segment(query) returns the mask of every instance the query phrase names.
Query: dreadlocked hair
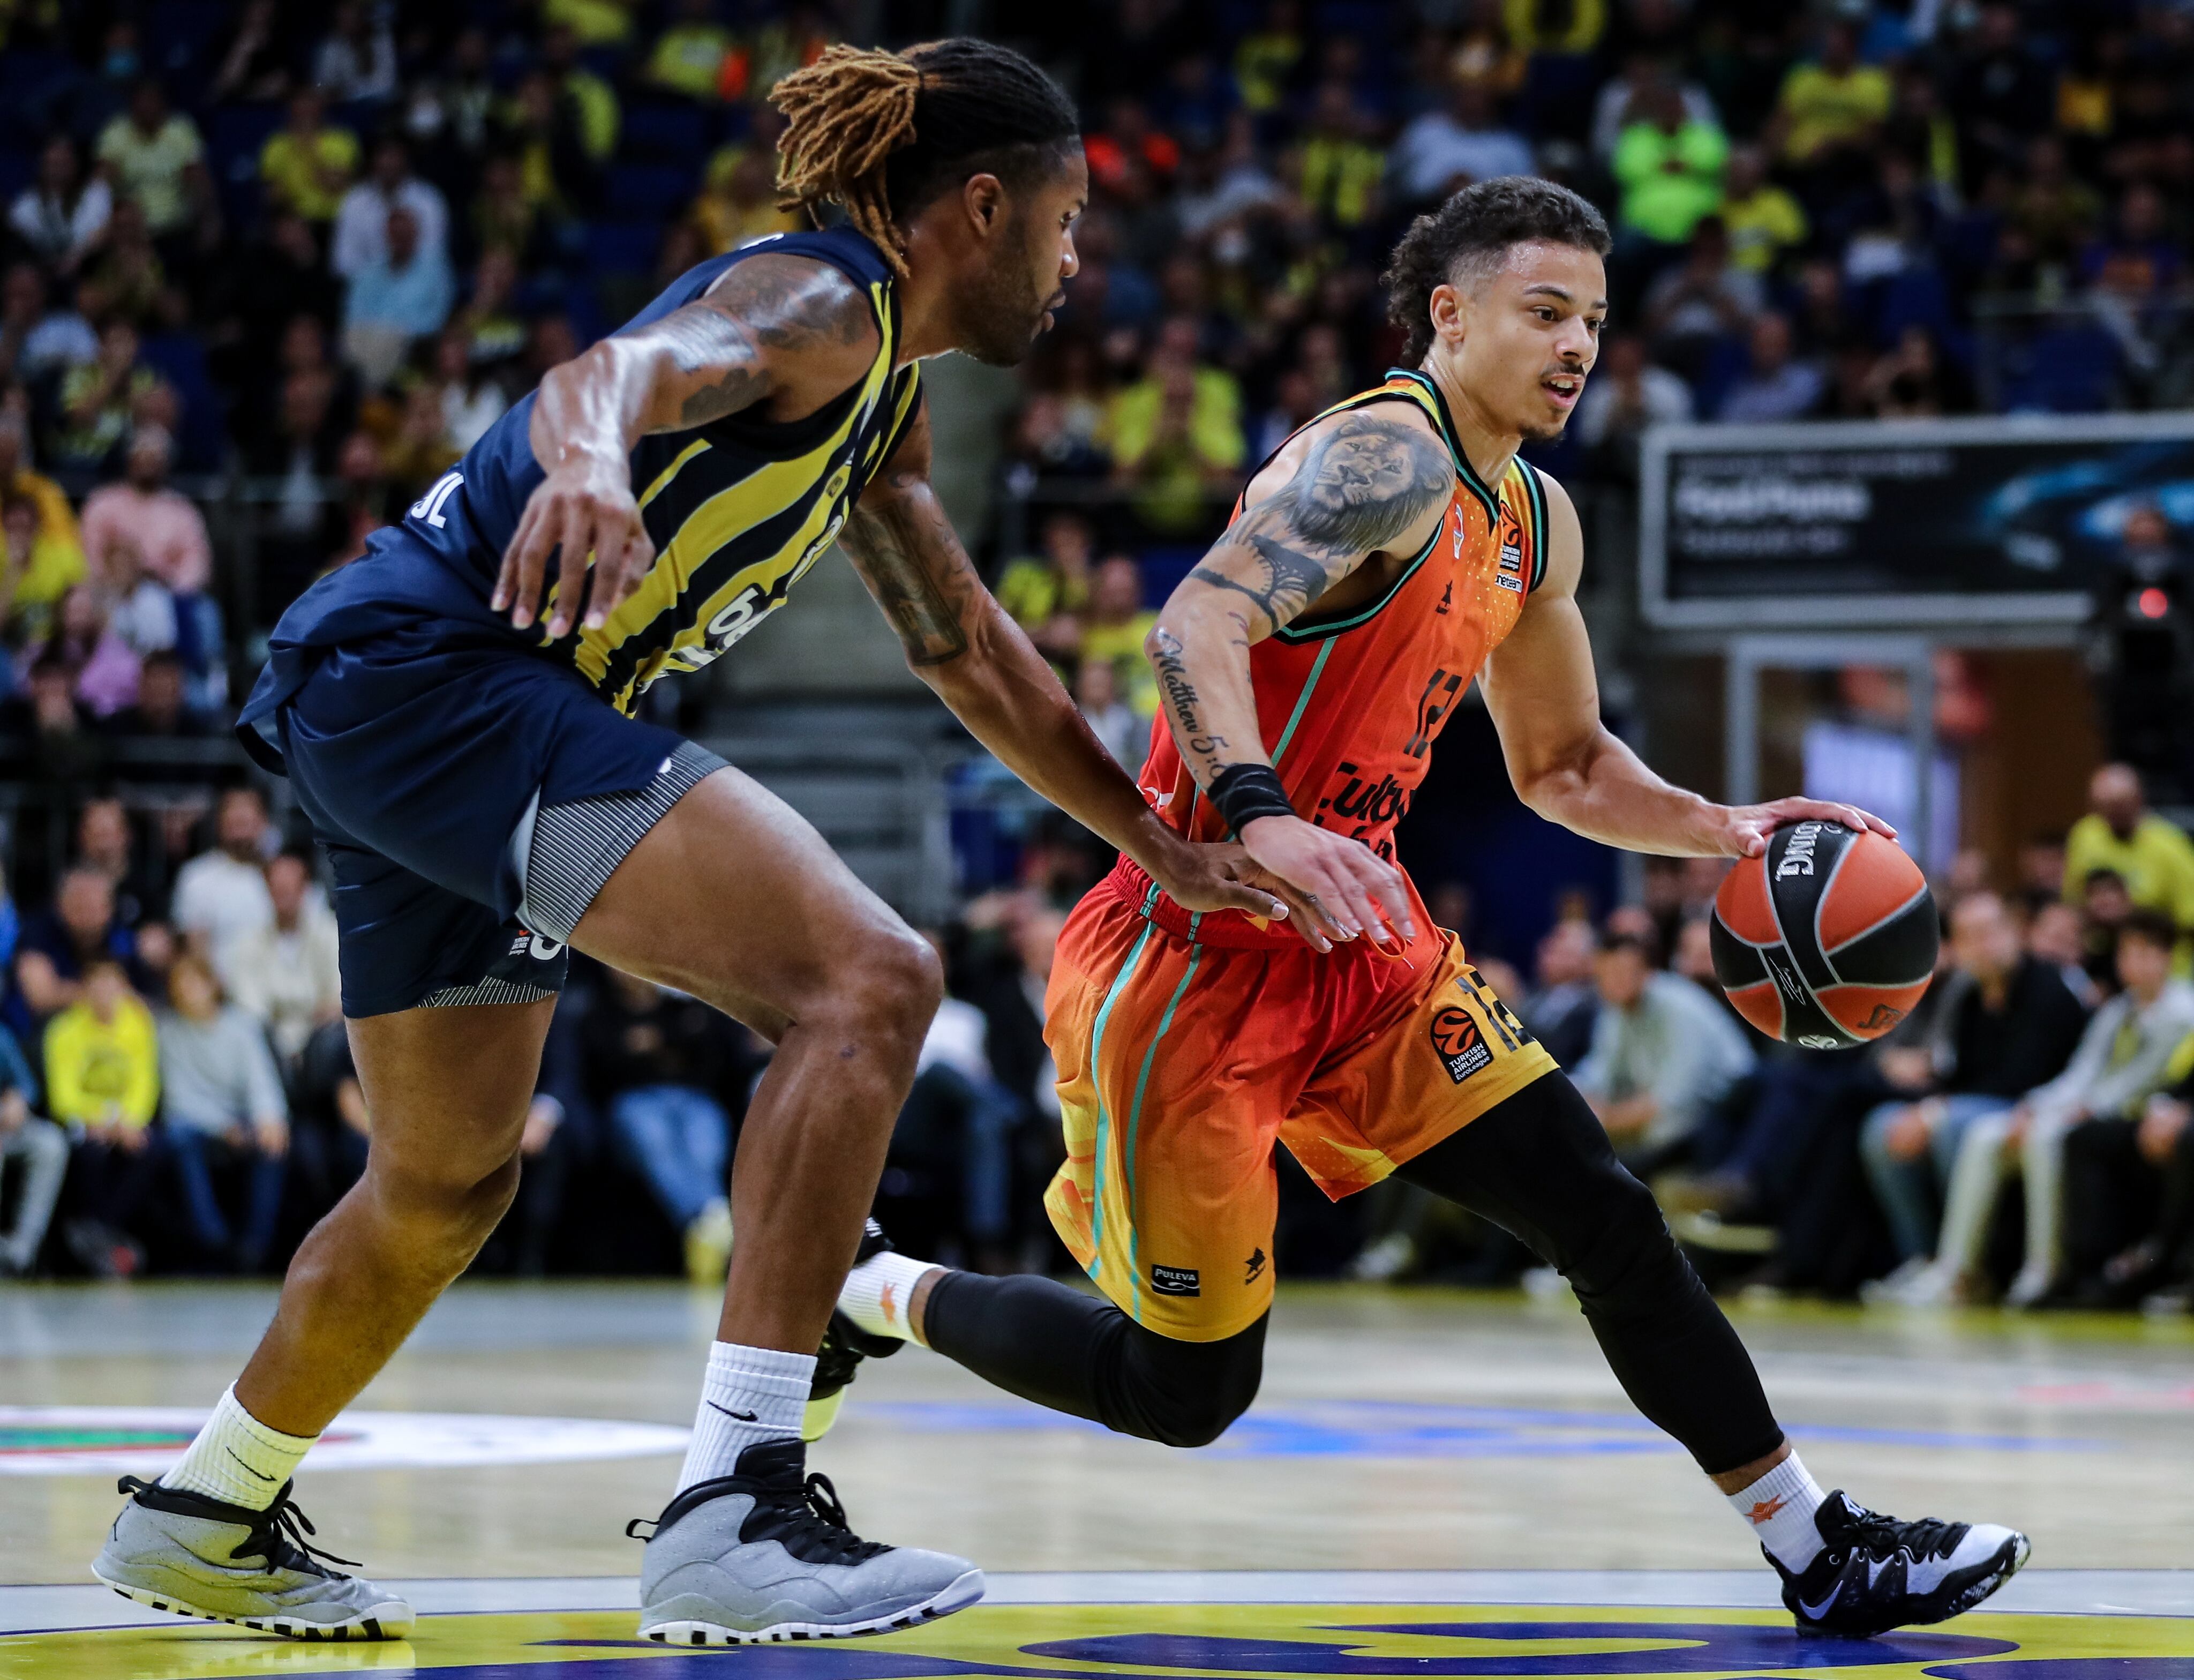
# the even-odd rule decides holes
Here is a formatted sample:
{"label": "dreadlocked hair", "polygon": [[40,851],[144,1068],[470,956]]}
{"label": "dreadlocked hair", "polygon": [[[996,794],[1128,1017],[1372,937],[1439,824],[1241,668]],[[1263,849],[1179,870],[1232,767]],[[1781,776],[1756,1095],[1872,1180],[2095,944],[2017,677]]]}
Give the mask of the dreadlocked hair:
{"label": "dreadlocked hair", "polygon": [[1513,245],[1531,242],[1565,245],[1606,255],[1612,241],[1604,219],[1593,205],[1567,187],[1535,177],[1509,176],[1484,181],[1457,192],[1437,210],[1416,217],[1398,245],[1381,280],[1388,294],[1387,319],[1408,336],[1401,360],[1408,366],[1421,365],[1433,339],[1428,309],[1433,291],[1441,285],[1474,285],[1498,272]]}
{"label": "dreadlocked hair", "polygon": [[787,121],[778,144],[780,208],[806,210],[819,227],[822,205],[839,204],[853,226],[875,243],[897,273],[905,277],[904,225],[928,202],[974,172],[994,173],[1010,186],[1021,185],[1080,134],[1077,114],[1065,94],[1036,65],[1012,49],[968,37],[918,44],[901,53],[833,45],[813,63],[780,79],[768,96]]}

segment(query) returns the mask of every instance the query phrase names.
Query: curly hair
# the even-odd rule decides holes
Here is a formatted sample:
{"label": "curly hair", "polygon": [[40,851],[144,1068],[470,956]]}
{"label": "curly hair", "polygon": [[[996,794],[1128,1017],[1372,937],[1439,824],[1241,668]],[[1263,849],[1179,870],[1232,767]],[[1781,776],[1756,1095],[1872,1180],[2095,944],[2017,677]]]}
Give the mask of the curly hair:
{"label": "curly hair", "polygon": [[895,270],[905,275],[904,226],[924,205],[972,173],[988,172],[1017,186],[1054,162],[1080,133],[1072,101],[1037,65],[1012,49],[968,37],[917,44],[899,53],[833,45],[813,63],[780,79],[768,96],[788,121],[778,143],[780,208],[805,210],[819,224],[822,204],[842,204],[850,223],[877,245]]}
{"label": "curly hair", "polygon": [[1452,195],[1438,210],[1417,216],[1399,241],[1381,280],[1388,293],[1387,319],[1407,335],[1402,361],[1410,366],[1421,364],[1433,339],[1428,309],[1433,291],[1441,285],[1479,284],[1497,271],[1513,245],[1535,242],[1570,246],[1605,256],[1612,244],[1605,222],[1593,205],[1569,188],[1531,176],[1506,176],[1474,184]]}

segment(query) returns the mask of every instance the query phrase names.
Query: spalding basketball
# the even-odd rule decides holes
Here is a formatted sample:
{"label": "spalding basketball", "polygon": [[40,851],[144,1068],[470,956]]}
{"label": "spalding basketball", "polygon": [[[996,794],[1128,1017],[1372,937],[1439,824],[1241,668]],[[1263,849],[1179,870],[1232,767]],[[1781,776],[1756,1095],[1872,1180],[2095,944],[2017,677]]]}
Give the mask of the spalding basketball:
{"label": "spalding basketball", "polygon": [[1940,937],[1937,910],[1920,869],[1893,842],[1871,831],[1858,831],[1829,821],[1806,820],[1775,830],[1763,855],[1740,860],[1718,890],[1710,931],[1713,967],[1731,1003],[1748,1021],[1771,1037],[1815,1049],[1840,1049],[1876,1038],[1902,1021],[1930,983]]}

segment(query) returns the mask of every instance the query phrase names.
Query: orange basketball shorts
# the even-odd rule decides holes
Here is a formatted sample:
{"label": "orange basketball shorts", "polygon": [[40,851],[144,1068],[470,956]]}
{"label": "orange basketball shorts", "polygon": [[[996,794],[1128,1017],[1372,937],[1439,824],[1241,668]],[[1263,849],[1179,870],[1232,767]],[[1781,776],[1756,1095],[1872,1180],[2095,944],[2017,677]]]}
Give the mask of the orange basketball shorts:
{"label": "orange basketball shorts", "polygon": [[1322,956],[1304,944],[1198,944],[1148,919],[1106,883],[1086,896],[1065,928],[1048,990],[1046,1035],[1056,1065],[1067,1157],[1047,1191],[1046,1209],[1065,1246],[1107,1297],[1143,1325],[1179,1340],[1215,1341],[1248,1327],[1269,1309],[1273,1292],[1272,1239],[1277,1206],[1276,1139],[1334,1200],[1373,1184],[1557,1065],[1470,965],[1454,935],[1427,929],[1399,954],[1352,942]]}

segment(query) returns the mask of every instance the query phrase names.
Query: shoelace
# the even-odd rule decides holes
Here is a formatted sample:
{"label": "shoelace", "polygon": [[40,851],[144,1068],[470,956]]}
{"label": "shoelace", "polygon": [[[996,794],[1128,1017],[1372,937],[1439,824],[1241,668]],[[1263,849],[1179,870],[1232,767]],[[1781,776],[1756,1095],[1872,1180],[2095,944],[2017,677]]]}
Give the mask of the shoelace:
{"label": "shoelace", "polygon": [[889,1549],[882,1544],[861,1540],[852,1533],[846,1510],[828,1476],[814,1471],[796,1491],[789,1490],[784,1497],[785,1526],[790,1532],[813,1536],[846,1562],[860,1562]]}
{"label": "shoelace", "polygon": [[[244,1539],[230,1551],[232,1559],[258,1554],[263,1556],[270,1569],[284,1568],[325,1576],[333,1574],[322,1562],[356,1568],[359,1564],[316,1547],[305,1538],[318,1532],[285,1490],[250,1528]],[[118,1490],[133,1494],[153,1485],[136,1476],[123,1476]]]}
{"label": "shoelace", "polygon": [[1850,1530],[1855,1548],[1884,1559],[1901,1550],[1917,1562],[1942,1556],[1955,1549],[1955,1525],[1932,1519],[1904,1523],[1882,1514],[1859,1508]]}

